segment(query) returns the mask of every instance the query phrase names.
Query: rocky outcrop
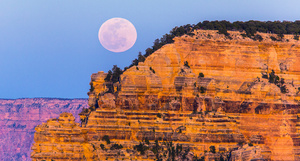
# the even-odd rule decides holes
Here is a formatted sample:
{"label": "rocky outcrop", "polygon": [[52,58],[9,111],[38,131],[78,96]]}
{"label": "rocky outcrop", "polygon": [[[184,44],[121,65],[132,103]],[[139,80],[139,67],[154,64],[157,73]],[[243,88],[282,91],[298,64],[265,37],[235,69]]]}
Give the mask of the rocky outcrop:
{"label": "rocky outcrop", "polygon": [[261,148],[257,146],[258,147],[254,146],[250,146],[247,144],[245,145],[239,149],[232,152],[231,154],[232,158],[231,156],[231,161],[246,161],[261,160],[265,160],[262,157],[261,152]]}
{"label": "rocky outcrop", "polygon": [[[62,113],[58,119],[51,119],[41,125],[39,125],[35,128],[36,130],[34,139],[35,141],[35,145],[32,149],[37,154],[34,154],[35,158],[41,160],[46,159],[50,159],[44,156],[51,156],[53,160],[82,160],[87,157],[84,156],[85,148],[89,150],[89,147],[84,146],[84,142],[86,142],[85,136],[82,130],[80,129],[79,124],[75,122],[75,118],[72,114],[68,113]],[[83,143],[82,147],[80,143]],[[44,153],[38,153],[42,151]]]}
{"label": "rocky outcrop", "polygon": [[[299,117],[300,67],[297,63],[300,59],[300,43],[293,39],[293,35],[285,35],[281,41],[272,41],[270,37],[275,35],[259,33],[264,40],[256,41],[242,36],[240,32],[229,32],[231,38],[218,34],[217,31],[196,30],[193,36],[183,36],[174,38],[174,43],[165,45],[137,65],[128,69],[121,75],[120,82],[113,84],[104,80],[106,75],[103,71],[93,74],[90,84],[92,88],[88,94],[90,109],[81,113],[82,127],[78,128],[87,132],[80,135],[87,140],[79,143],[82,149],[87,146],[94,148],[84,154],[86,160],[93,159],[103,160],[108,159],[124,159],[151,160],[160,155],[164,156],[155,149],[151,152],[146,150],[160,143],[171,142],[177,145],[182,145],[185,150],[189,150],[193,155],[202,156],[209,160],[213,160],[236,149],[245,142],[253,144],[261,149],[259,154],[263,159],[280,160],[299,160]],[[38,144],[34,144],[32,156],[33,160],[46,159],[51,159],[57,155],[43,150],[34,150],[49,143],[42,140]],[[117,145],[121,144],[124,148],[109,150],[102,146],[112,146],[101,140],[107,135]],[[42,128],[43,133],[36,132],[36,138],[46,137],[49,141],[54,136],[46,135],[51,129]],[[236,159],[241,154],[253,155],[251,148],[236,153]],[[145,138],[150,142],[147,146],[142,143]],[[53,141],[54,146],[58,146],[62,143]],[[138,153],[138,148],[146,151]],[[217,149],[212,151],[211,147]]]}
{"label": "rocky outcrop", "polygon": [[0,160],[30,160],[31,146],[33,143],[34,127],[45,122],[51,118],[57,118],[61,112],[69,112],[73,114],[76,118],[77,122],[79,122],[79,118],[78,113],[80,113],[83,107],[88,108],[88,103],[87,99],[65,99],[43,98],[34,98],[32,99],[27,98],[23,99],[0,99],[0,141],[1,139],[0,148]]}
{"label": "rocky outcrop", "polygon": [[[137,152],[127,151],[131,149],[141,141],[147,139],[152,145],[156,141],[162,142],[171,140],[174,145],[179,144],[183,144],[185,150],[188,146],[195,154],[200,155],[204,150],[208,151],[210,146],[214,145],[218,149],[222,149],[226,151],[236,148],[239,142],[244,142],[245,138],[238,130],[238,125],[235,119],[220,113],[197,114],[156,111],[123,111],[98,109],[89,114],[88,122],[84,127],[80,128],[72,121],[73,117],[69,114],[63,113],[58,120],[49,120],[48,122],[36,127],[35,142],[33,147],[32,160],[39,160],[56,159],[64,160],[68,155],[71,160],[90,159],[103,160],[107,159],[111,160],[118,159],[135,159],[140,160],[146,157],[151,160],[156,158],[154,153],[152,157],[141,155]],[[111,150],[112,144],[119,144],[124,147],[120,150]],[[107,144],[101,139],[106,135],[110,137],[111,144]],[[55,149],[63,145],[68,149],[65,153],[63,148],[59,150]],[[105,145],[107,150],[101,149],[101,144]],[[61,124],[68,120],[68,126]],[[87,157],[84,152],[87,147],[86,153]],[[123,153],[118,155],[116,153]]]}
{"label": "rocky outcrop", "polygon": [[[292,35],[286,35],[282,42],[272,41],[268,37],[273,35],[260,33],[265,40],[261,42],[247,38],[243,38],[239,32],[231,32],[232,41],[228,39],[223,35],[216,34],[217,31],[198,30],[196,35],[192,37],[188,36],[176,37],[174,43],[166,45],[148,57],[144,62],[140,62],[137,67],[133,67],[127,70],[122,74],[118,92],[117,91],[116,105],[121,108],[148,109],[152,108],[160,109],[165,107],[167,102],[173,101],[175,97],[180,98],[183,109],[188,110],[192,108],[189,102],[182,101],[190,98],[194,99],[197,95],[201,97],[209,97],[217,105],[213,108],[222,108],[225,112],[254,113],[269,113],[282,111],[284,109],[288,109],[290,113],[297,113],[298,109],[300,80],[299,76],[300,68],[297,64],[299,60],[299,42],[293,40]],[[104,81],[106,74],[102,72],[93,75],[91,83],[95,89],[89,93],[91,106],[96,105],[103,94],[109,90],[110,85]],[[273,70],[279,79],[283,78],[284,84],[279,84],[271,83],[266,78]],[[199,73],[203,73],[205,77],[198,77]],[[225,104],[236,104],[233,106]],[[221,100],[223,102],[215,102]],[[241,103],[243,108],[236,108],[241,107]]]}

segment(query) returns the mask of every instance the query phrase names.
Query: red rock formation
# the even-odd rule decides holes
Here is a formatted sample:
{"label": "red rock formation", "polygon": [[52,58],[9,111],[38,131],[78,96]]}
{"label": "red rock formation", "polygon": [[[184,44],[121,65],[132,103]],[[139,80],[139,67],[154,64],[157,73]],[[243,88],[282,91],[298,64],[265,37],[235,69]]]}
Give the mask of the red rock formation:
{"label": "red rock formation", "polygon": [[23,99],[0,99],[0,160],[17,160],[15,161],[24,160],[31,160],[30,157],[31,150],[30,148],[33,142],[34,128],[41,123],[45,122],[51,118],[56,118],[63,112],[69,112],[73,114],[76,118],[77,122],[79,122],[78,114],[84,106],[86,108],[88,107],[88,103],[87,99],[65,99],[43,98],[34,98],[32,99],[27,98]]}

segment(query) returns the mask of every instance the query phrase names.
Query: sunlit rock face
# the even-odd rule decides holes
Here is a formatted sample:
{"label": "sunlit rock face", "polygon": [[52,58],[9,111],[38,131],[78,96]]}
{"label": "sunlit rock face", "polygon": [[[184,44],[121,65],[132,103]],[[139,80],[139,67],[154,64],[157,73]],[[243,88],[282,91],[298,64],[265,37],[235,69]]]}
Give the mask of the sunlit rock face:
{"label": "sunlit rock face", "polygon": [[0,99],[0,156],[0,160],[30,160],[31,146],[33,144],[34,130],[35,126],[47,121],[48,119],[57,117],[63,112],[69,112],[76,116],[76,121],[79,122],[79,118],[78,114],[82,109],[83,107],[88,108],[88,99],[65,99],[43,98],[35,98],[31,99],[27,98],[25,99]]}
{"label": "sunlit rock face", "polygon": [[[84,160],[84,149],[89,147],[85,147],[84,144],[86,141],[84,133],[79,126],[80,124],[75,122],[75,118],[72,114],[68,113],[61,113],[58,119],[51,119],[44,123],[40,125],[36,126],[35,130],[36,130],[34,138],[36,146],[33,146],[32,148],[34,156],[34,159],[44,159],[45,154],[52,157],[53,160]],[[44,153],[38,153],[42,151]]]}
{"label": "sunlit rock face", "polygon": [[[126,102],[123,97],[127,97],[128,102],[132,102],[131,97],[139,99],[138,104],[133,104],[134,108],[147,108],[143,102],[143,98],[151,96],[161,100],[165,97],[189,97],[194,98],[197,94],[200,96],[208,96],[215,101],[217,97],[223,101],[243,103],[244,109],[235,109],[231,107],[222,106],[223,111],[249,113],[249,111],[260,113],[270,113],[278,108],[282,111],[279,106],[284,104],[288,104],[291,111],[298,112],[294,105],[298,106],[300,79],[299,75],[300,69],[298,62],[300,61],[299,52],[300,47],[298,41],[293,40],[292,35],[286,35],[283,42],[273,41],[270,40],[270,34],[260,33],[264,39],[262,42],[252,40],[248,38],[243,38],[239,32],[231,32],[232,41],[222,35],[217,34],[216,31],[198,30],[193,37],[188,36],[176,37],[174,43],[166,45],[148,57],[145,62],[140,62],[137,68],[133,67],[125,71],[121,77],[120,88],[116,102],[121,99],[120,103]],[[94,75],[91,82],[94,86],[95,90],[89,93],[91,105],[95,104],[95,102],[101,94],[106,92],[108,85],[104,81],[106,74],[100,72]],[[279,87],[267,79],[262,78],[263,75],[269,75],[273,70],[280,79],[283,78],[287,89],[287,93],[282,93]],[[199,87],[206,87],[205,93],[199,92]],[[199,73],[203,73],[206,77],[202,78],[198,77]],[[163,104],[158,105],[158,109],[164,106],[163,101],[159,101]],[[121,105],[120,108],[127,108],[128,105]],[[270,110],[271,104],[277,106]],[[189,67],[183,65],[187,62]],[[266,107],[260,109],[262,105]],[[189,107],[182,107],[189,109]]]}
{"label": "sunlit rock face", "polygon": [[[255,159],[288,160],[299,160],[299,109],[300,65],[300,43],[293,39],[293,35],[286,35],[282,41],[272,41],[270,37],[275,35],[260,33],[264,40],[260,42],[241,36],[241,32],[230,32],[231,39],[214,31],[204,30],[197,30],[193,36],[174,37],[175,43],[165,45],[136,66],[130,68],[122,74],[120,82],[114,84],[104,81],[106,75],[103,71],[92,75],[90,84],[94,89],[89,92],[89,104],[92,110],[81,113],[82,127],[78,128],[84,131],[79,134],[85,141],[74,141],[74,145],[69,141],[67,146],[82,148],[81,152],[74,150],[68,151],[70,156],[79,155],[87,160],[124,159],[145,159],[154,160],[156,155],[147,150],[143,155],[131,149],[147,138],[152,145],[156,140],[160,142],[171,141],[175,144],[182,144],[185,150],[189,148],[194,155],[203,156],[208,160],[216,159],[223,152],[236,151],[240,146],[240,151],[235,152],[235,160],[244,160],[239,158]],[[62,145],[61,141],[56,140],[50,141],[54,136],[45,134],[55,130],[43,127],[37,129],[36,138],[39,143],[33,144],[32,160],[52,159],[56,154],[42,149],[52,142],[54,146]],[[101,138],[107,134],[113,143],[123,145],[123,149],[108,150],[113,144],[106,144]],[[256,148],[247,148],[243,150],[241,146],[244,143],[252,143]],[[210,146],[214,146],[217,153],[208,153]],[[44,141],[37,138],[47,137]],[[259,149],[259,153],[255,153],[255,149]]]}

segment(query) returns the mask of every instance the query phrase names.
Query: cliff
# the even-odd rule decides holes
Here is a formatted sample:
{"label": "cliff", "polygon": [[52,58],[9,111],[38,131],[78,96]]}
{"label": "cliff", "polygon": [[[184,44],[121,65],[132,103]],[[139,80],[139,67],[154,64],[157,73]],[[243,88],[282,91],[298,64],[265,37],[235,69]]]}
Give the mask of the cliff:
{"label": "cliff", "polygon": [[1,139],[0,148],[0,160],[30,160],[31,146],[33,144],[34,128],[41,123],[45,122],[49,119],[58,117],[60,113],[65,112],[69,112],[73,114],[76,118],[77,122],[79,122],[79,118],[78,114],[82,109],[83,107],[88,108],[88,103],[87,99],[69,99],[35,98],[32,99],[26,98],[23,99],[0,99],[0,141]]}
{"label": "cliff", "polygon": [[[195,30],[193,36],[186,35],[174,38],[174,43],[165,45],[151,55],[143,62],[126,70],[121,76],[120,82],[114,83],[104,81],[107,74],[103,72],[99,72],[92,75],[90,84],[94,88],[88,93],[90,109],[81,113],[82,128],[71,121],[71,125],[65,126],[65,117],[72,118],[71,115],[63,114],[60,119],[50,121],[36,128],[35,139],[32,156],[33,160],[52,159],[63,160],[68,157],[74,160],[133,159],[142,160],[152,160],[156,158],[166,159],[168,155],[176,157],[178,160],[195,156],[202,156],[209,160],[228,156],[230,151],[234,151],[234,160],[248,160],[261,158],[275,160],[299,160],[299,107],[300,67],[298,63],[300,59],[300,43],[293,39],[293,35],[284,35],[284,39],[277,41],[271,40],[272,34],[259,33],[264,40],[256,41],[247,37],[243,37],[240,32],[235,31],[229,32],[230,38],[219,34],[215,30]],[[186,153],[173,153],[171,149],[177,149],[177,145],[182,147]],[[244,148],[240,146],[246,143],[253,144],[254,148]],[[109,137],[111,144],[106,143],[104,137]],[[122,148],[113,148],[117,145],[122,145]],[[65,151],[62,146],[70,150]],[[258,154],[256,149],[260,149]],[[163,149],[167,149],[164,153]]]}

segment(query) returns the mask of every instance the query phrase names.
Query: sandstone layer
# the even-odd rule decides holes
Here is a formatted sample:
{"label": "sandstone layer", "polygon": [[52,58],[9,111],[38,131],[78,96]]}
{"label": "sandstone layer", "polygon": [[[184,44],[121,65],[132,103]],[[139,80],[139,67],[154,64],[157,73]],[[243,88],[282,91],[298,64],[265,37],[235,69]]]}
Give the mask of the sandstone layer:
{"label": "sandstone layer", "polygon": [[[150,142],[149,146],[157,142],[172,141],[173,145],[180,144],[185,149],[190,149],[192,155],[203,156],[208,160],[214,160],[221,155],[241,148],[233,153],[232,160],[266,159],[271,160],[299,160],[299,120],[300,62],[300,43],[293,39],[293,35],[285,35],[281,41],[272,41],[270,37],[275,35],[258,33],[263,37],[264,41],[257,41],[241,36],[241,32],[229,32],[231,38],[218,34],[217,31],[196,30],[194,36],[174,37],[175,43],[165,45],[136,66],[130,68],[122,74],[120,82],[114,83],[104,81],[107,74],[103,72],[94,73],[91,78],[91,85],[94,89],[88,93],[90,109],[81,113],[82,128],[71,121],[68,126],[63,125],[65,116],[72,119],[71,115],[63,114],[59,120],[53,120],[36,128],[35,141],[32,156],[33,160],[53,159],[64,160],[68,157],[80,160],[128,159],[147,160],[154,160],[157,150],[148,150],[146,154],[134,152],[134,147],[147,138]],[[107,135],[114,144],[121,144],[124,148],[118,149],[111,148],[112,144],[106,144],[101,138]],[[254,148],[240,147],[245,143],[253,144]],[[215,147],[217,153],[209,153],[211,145]],[[56,147],[66,146],[67,152]]]}
{"label": "sandstone layer", "polygon": [[58,117],[60,113],[65,112],[69,112],[73,114],[77,117],[77,122],[79,122],[79,118],[78,115],[84,107],[86,108],[88,107],[88,103],[87,99],[69,99],[35,98],[32,99],[27,98],[23,99],[0,99],[0,156],[0,160],[6,161],[9,160],[14,160],[18,161],[23,160],[30,160],[31,146],[33,143],[34,130],[35,126],[47,121],[49,119]]}

